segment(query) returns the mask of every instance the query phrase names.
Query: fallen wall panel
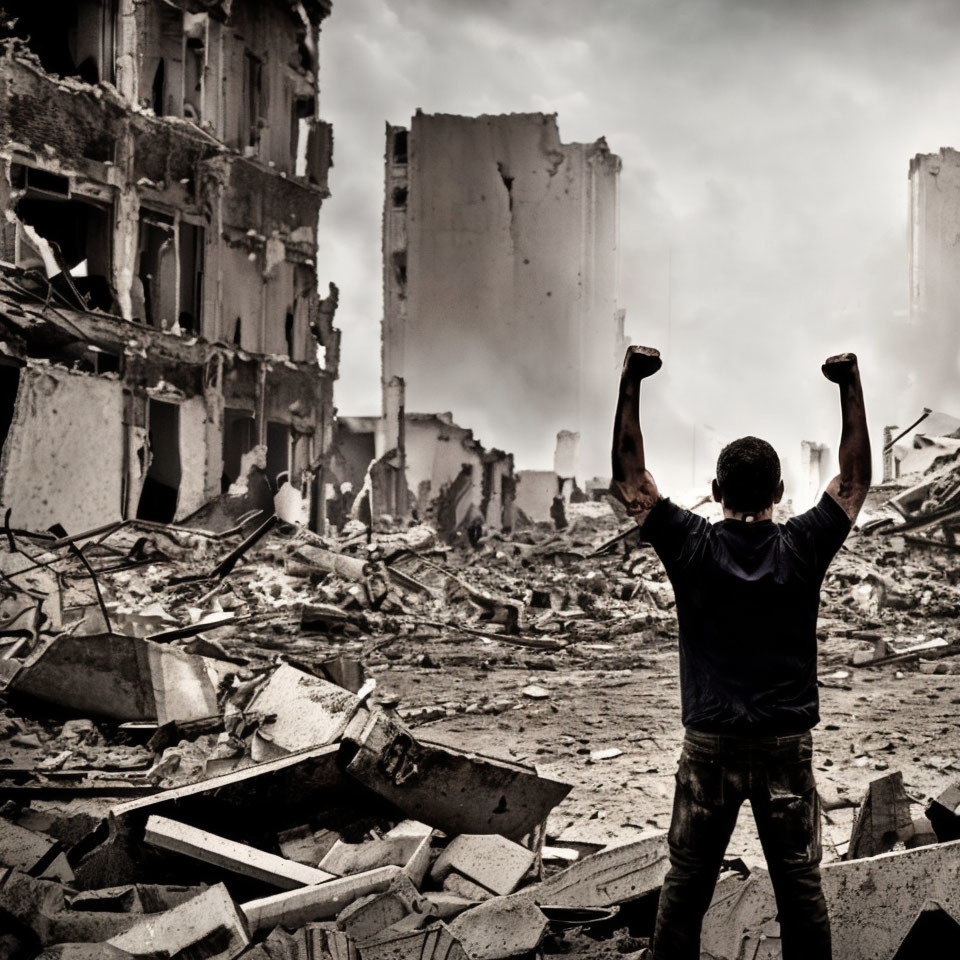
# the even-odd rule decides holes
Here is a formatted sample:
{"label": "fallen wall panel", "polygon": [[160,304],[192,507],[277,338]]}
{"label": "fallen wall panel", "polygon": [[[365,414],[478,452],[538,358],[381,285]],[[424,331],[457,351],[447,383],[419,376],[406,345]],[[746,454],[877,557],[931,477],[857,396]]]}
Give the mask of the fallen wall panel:
{"label": "fallen wall panel", "polygon": [[23,368],[11,427],[0,458],[0,505],[12,509],[11,522],[16,527],[42,531],[55,522],[67,523],[71,530],[92,528],[121,518],[122,481],[124,472],[123,391],[119,381],[72,373],[64,368],[29,363]]}

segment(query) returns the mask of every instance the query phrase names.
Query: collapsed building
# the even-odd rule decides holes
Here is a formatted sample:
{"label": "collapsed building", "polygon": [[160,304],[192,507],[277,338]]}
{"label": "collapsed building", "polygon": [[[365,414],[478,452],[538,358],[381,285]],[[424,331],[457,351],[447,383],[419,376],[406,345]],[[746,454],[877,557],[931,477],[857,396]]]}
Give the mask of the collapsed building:
{"label": "collapsed building", "polygon": [[[609,470],[609,431],[615,404],[615,381],[622,357],[624,312],[618,307],[619,160],[602,138],[591,144],[561,142],[555,115],[529,114],[470,117],[416,113],[409,128],[387,125],[383,230],[384,312],[382,335],[382,373],[384,386],[401,377],[408,411],[448,410],[486,440],[506,450],[524,451],[524,467],[543,470],[551,466],[558,432],[579,431],[583,445],[579,462],[590,475]],[[384,413],[388,415],[389,395],[385,389]]]}
{"label": "collapsed building", "polygon": [[[352,496],[361,490],[371,516],[416,513],[438,523],[443,533],[476,520],[495,529],[511,529],[519,488],[527,507],[518,516],[548,522],[554,499],[568,500],[584,470],[606,473],[615,394],[612,387],[622,355],[624,311],[617,307],[619,161],[602,138],[591,144],[562,144],[555,115],[529,114],[470,117],[417,113],[407,128],[388,124],[386,134],[383,245],[382,416],[346,419],[337,426],[341,476]],[[524,451],[524,471],[514,477],[511,451]],[[474,436],[497,446],[485,450]]]}
{"label": "collapsed building", "polygon": [[338,367],[339,335],[333,325],[336,289],[324,300],[317,293],[316,230],[332,155],[332,128],[318,118],[318,32],[330,0],[202,0],[82,0],[74,5],[7,3],[0,106],[0,396],[0,500],[17,528],[42,529],[62,519],[86,528],[124,518],[182,521],[235,483],[243,490],[245,468],[253,463],[273,493],[288,481],[303,520],[323,525],[323,498],[315,496],[332,436],[332,390]]}

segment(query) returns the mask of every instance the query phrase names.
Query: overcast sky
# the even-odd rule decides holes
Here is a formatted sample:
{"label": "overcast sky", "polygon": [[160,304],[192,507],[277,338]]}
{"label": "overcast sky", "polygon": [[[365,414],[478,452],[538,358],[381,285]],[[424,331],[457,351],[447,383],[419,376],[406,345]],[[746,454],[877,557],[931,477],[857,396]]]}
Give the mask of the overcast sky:
{"label": "overcast sky", "polygon": [[[337,321],[344,340],[336,404],[342,414],[379,413],[380,229],[382,207],[384,122],[407,123],[418,106],[428,113],[556,112],[563,141],[592,141],[602,135],[621,158],[621,301],[632,340],[661,348],[666,364],[645,395],[648,458],[655,473],[678,486],[708,475],[710,442],[753,432],[774,441],[788,465],[796,462],[801,438],[836,444],[839,428],[833,387],[820,378],[819,364],[827,354],[850,348],[860,354],[876,448],[883,423],[907,419],[896,403],[902,379],[900,355],[891,345],[907,313],[907,171],[912,155],[960,145],[960,5],[951,0],[601,0],[336,0],[321,39],[321,114],[334,124],[335,146],[331,193],[321,212],[319,275],[342,288]],[[693,466],[694,423],[700,462]]]}

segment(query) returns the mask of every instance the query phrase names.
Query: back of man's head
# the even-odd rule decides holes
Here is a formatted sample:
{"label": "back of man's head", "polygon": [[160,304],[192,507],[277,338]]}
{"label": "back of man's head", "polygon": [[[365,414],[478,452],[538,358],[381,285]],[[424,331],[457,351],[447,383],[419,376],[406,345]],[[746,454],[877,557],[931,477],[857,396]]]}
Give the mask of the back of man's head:
{"label": "back of man's head", "polygon": [[733,441],[722,450],[718,458],[716,470],[716,480],[724,507],[737,512],[759,513],[772,505],[777,495],[781,477],[780,457],[768,442],[753,436],[746,436]]}

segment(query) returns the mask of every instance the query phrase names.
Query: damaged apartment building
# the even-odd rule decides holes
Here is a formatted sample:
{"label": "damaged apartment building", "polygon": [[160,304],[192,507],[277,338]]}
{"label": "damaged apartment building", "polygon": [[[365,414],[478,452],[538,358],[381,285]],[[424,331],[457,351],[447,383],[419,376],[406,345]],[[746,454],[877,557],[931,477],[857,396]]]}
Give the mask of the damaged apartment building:
{"label": "damaged apartment building", "polygon": [[[512,454],[524,471],[497,468],[502,480],[494,502],[507,507],[509,524],[515,498],[530,519],[549,520],[553,498],[568,495],[577,477],[607,472],[616,379],[624,349],[624,312],[618,307],[619,161],[602,138],[590,144],[561,142],[556,115],[522,114],[471,117],[417,113],[408,127],[387,125],[383,233],[382,416],[342,423],[339,447],[382,457],[393,449],[392,474],[407,473],[398,495],[412,497],[419,507],[456,483],[463,492],[456,507],[461,519],[479,510],[488,526],[504,526],[503,516],[490,510],[492,463],[505,463],[507,454],[478,456],[475,437]],[[560,461],[572,465],[568,477],[555,472]],[[432,441],[415,445],[413,438],[426,432]],[[579,440],[579,451],[569,449],[573,439]]]}
{"label": "damaged apartment building", "polygon": [[316,231],[333,150],[331,128],[318,119],[318,33],[330,0],[91,0],[62,4],[39,2],[4,4],[0,110],[0,195],[3,262],[0,266],[0,500],[14,527],[42,530],[59,521],[84,529],[123,518],[181,521],[227,490],[237,495],[255,470],[269,510],[273,493],[290,483],[284,503],[315,527],[323,525],[323,498],[315,496],[332,436],[332,395],[340,345],[333,321],[337,290],[322,300],[317,292]]}

